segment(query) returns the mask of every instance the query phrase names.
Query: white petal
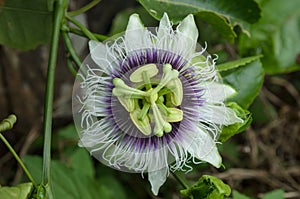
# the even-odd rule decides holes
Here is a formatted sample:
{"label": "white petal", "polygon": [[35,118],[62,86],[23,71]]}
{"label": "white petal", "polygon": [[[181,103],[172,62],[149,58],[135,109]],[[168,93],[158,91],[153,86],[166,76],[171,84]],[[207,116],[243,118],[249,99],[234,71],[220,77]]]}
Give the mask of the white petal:
{"label": "white petal", "polygon": [[90,40],[89,43],[89,47],[91,55],[92,58],[95,63],[107,74],[111,71],[110,64],[113,59],[108,55],[108,50],[105,44],[92,40]]}
{"label": "white petal", "polygon": [[148,180],[149,180],[151,185],[151,189],[154,195],[157,196],[160,188],[164,183],[166,180],[168,173],[168,167],[165,167],[165,168],[155,171],[149,172],[148,175]]}
{"label": "white petal", "polygon": [[220,155],[216,146],[214,146],[209,153],[205,156],[201,158],[202,160],[211,164],[217,168],[219,168],[220,167],[222,163],[222,159]]}
{"label": "white petal", "polygon": [[176,53],[178,52],[180,55],[181,48],[182,47],[178,45],[178,39],[174,37],[174,31],[172,27],[172,25],[168,17],[167,13],[164,13],[164,14],[160,21],[158,30],[157,31],[156,48],[161,49],[162,49]]}
{"label": "white petal", "polygon": [[90,40],[89,43],[89,50],[92,51],[96,48],[98,44],[99,44],[101,43],[94,40]]}
{"label": "white petal", "polygon": [[145,28],[140,19],[138,14],[132,14],[129,19],[129,20],[125,33],[125,43],[127,52],[128,52],[139,49],[148,47],[149,48],[150,48],[152,43],[150,38],[150,34],[148,30]]}
{"label": "white petal", "polygon": [[185,17],[183,21],[178,25],[177,30],[178,35],[177,35],[181,45],[186,48],[184,49],[189,52],[188,53],[188,55],[193,52],[194,52],[196,47],[198,36],[198,30],[194,20],[194,18],[192,14],[190,14],[186,17]]}
{"label": "white petal", "polygon": [[201,119],[204,121],[210,122],[215,124],[224,125],[230,125],[236,123],[243,122],[243,120],[237,116],[235,112],[230,108],[224,106],[220,106],[211,104],[206,104],[200,108],[199,109],[199,113],[201,113]]}
{"label": "white petal", "polygon": [[177,31],[181,32],[182,34],[191,39],[195,42],[197,42],[198,34],[198,30],[194,20],[194,18],[192,14],[189,14],[188,16],[184,18],[178,26],[177,29]]}
{"label": "white petal", "polygon": [[126,30],[127,31],[139,29],[143,29],[145,28],[140,19],[138,14],[132,14],[129,19],[129,20]]}
{"label": "white petal", "polygon": [[206,90],[203,96],[204,99],[210,102],[222,102],[227,98],[232,96],[237,93],[236,92],[233,88],[227,85],[215,82],[210,82],[212,83],[208,83],[204,86]]}
{"label": "white petal", "polygon": [[213,138],[210,133],[209,133],[205,130],[202,129],[206,127],[196,126],[198,127],[195,127],[194,131],[190,132],[186,135],[185,139],[182,144],[183,144],[190,154],[200,160],[203,161],[207,162],[218,168],[220,167],[222,159],[218,152],[215,142]]}
{"label": "white petal", "polygon": [[170,34],[170,33],[172,30],[172,26],[167,14],[168,13],[164,13],[164,14],[160,21],[159,26],[157,33],[158,40],[159,39],[161,39],[166,37],[166,34]]}

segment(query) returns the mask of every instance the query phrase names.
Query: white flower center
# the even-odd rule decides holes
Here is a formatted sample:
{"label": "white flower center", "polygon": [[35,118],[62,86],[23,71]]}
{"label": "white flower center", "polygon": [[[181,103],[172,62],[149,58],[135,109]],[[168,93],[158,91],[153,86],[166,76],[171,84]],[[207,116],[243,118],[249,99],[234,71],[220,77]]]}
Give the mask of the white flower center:
{"label": "white flower center", "polygon": [[176,107],[181,106],[183,95],[181,80],[178,78],[179,72],[173,68],[170,64],[163,64],[163,75],[158,83],[150,79],[158,75],[159,71],[155,64],[148,64],[137,68],[129,77],[131,82],[142,84],[139,88],[129,87],[124,81],[119,78],[112,79],[115,86],[112,91],[114,96],[116,96],[122,105],[130,114],[131,120],[140,131],[145,135],[150,135],[153,131],[153,134],[159,137],[163,136],[164,133],[168,133],[172,131],[172,127],[170,123],[175,122],[180,122],[183,118],[183,111]]}

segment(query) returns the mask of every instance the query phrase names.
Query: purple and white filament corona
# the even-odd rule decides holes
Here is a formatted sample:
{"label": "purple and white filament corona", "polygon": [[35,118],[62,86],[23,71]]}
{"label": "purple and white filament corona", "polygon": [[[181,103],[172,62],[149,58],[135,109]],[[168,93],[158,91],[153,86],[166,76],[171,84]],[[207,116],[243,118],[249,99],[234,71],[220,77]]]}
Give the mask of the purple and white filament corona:
{"label": "purple and white filament corona", "polygon": [[224,100],[235,93],[232,88],[222,83],[215,68],[215,60],[197,43],[198,31],[194,21],[193,15],[188,15],[174,31],[166,13],[162,18],[158,28],[151,30],[144,27],[136,13],[130,17],[125,33],[108,40],[102,43],[94,41],[89,41],[90,55],[85,61],[79,72],[74,86],[73,99],[73,113],[76,126],[80,136],[79,145],[88,149],[93,156],[106,165],[123,171],[143,173],[148,172],[148,178],[152,187],[152,192],[156,195],[171,170],[187,170],[191,168],[187,163],[192,162],[196,164],[206,161],[216,167],[220,167],[222,161],[216,146],[218,136],[223,125],[230,125],[242,121],[233,110],[225,106]]}

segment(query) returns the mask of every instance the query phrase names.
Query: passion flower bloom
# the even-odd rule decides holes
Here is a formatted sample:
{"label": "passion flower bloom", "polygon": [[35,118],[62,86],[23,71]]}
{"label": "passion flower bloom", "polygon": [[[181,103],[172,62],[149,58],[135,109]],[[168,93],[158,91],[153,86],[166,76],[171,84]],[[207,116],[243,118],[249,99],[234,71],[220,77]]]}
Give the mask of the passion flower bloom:
{"label": "passion flower bloom", "polygon": [[148,173],[148,178],[151,184],[153,193],[157,195],[160,187],[165,182],[170,170],[188,170],[192,168],[187,164],[192,162],[196,164],[206,161],[216,167],[221,167],[221,159],[216,146],[217,140],[223,125],[230,125],[242,121],[233,110],[224,105],[225,99],[235,93],[234,89],[222,83],[215,67],[215,59],[206,53],[206,49],[197,44],[198,31],[194,21],[193,15],[188,15],[174,30],[167,14],[163,14],[158,27],[151,30],[144,27],[136,13],[130,17],[125,33],[110,39],[102,43],[94,41],[89,42],[91,57],[93,61],[83,65],[77,79],[79,86],[74,91],[74,108],[75,122],[80,135],[80,146],[86,147],[92,155],[105,164],[117,169],[131,172]]}

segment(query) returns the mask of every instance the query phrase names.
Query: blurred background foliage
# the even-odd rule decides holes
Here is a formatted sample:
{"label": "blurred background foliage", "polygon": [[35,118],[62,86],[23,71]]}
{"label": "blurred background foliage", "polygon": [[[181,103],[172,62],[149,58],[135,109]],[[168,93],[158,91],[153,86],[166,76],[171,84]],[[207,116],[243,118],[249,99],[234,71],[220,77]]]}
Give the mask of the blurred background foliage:
{"label": "blurred background foliage", "polygon": [[[130,14],[138,13],[146,26],[152,27],[158,24],[157,18],[162,16],[163,11],[167,11],[175,24],[188,13],[194,13],[200,35],[199,42],[202,46],[207,41],[207,51],[211,54],[218,54],[218,62],[224,69],[221,73],[225,82],[235,87],[240,93],[232,100],[239,103],[242,108],[249,108],[253,119],[252,125],[248,129],[240,128],[243,133],[236,135],[219,146],[223,159],[224,168],[216,169],[205,164],[194,166],[194,170],[188,174],[180,173],[185,176],[191,185],[204,174],[218,177],[228,184],[233,191],[230,197],[236,199],[261,198],[265,199],[296,198],[300,197],[300,82],[300,0],[258,0],[259,6],[253,0],[235,1],[214,0],[210,2],[191,0],[184,0],[185,4],[179,4],[177,0],[166,3],[156,0],[123,1],[117,0],[103,0],[99,5],[77,18],[93,32],[105,35],[113,35],[124,31]],[[42,123],[44,92],[53,12],[53,1],[39,0],[41,1],[29,0],[25,4],[18,0],[0,0],[0,74],[0,119],[4,118],[11,113],[18,115],[18,123],[12,131],[3,133],[23,159],[36,180],[39,181],[42,170]],[[77,146],[78,136],[72,123],[71,98],[74,78],[66,66],[64,43],[61,41],[55,84],[55,94],[53,123],[54,129],[52,147],[53,160],[52,167],[53,188],[56,198],[119,199],[163,198],[170,199],[181,198],[179,192],[182,188],[171,175],[162,188],[158,197],[152,196],[149,184],[137,174],[123,173],[107,167],[91,158],[86,150]],[[22,172],[4,145],[0,141],[0,185],[5,186],[15,185],[27,181]],[[82,59],[88,54],[86,39],[74,35],[70,35],[75,48]],[[86,0],[70,1],[69,10],[75,10],[90,2]],[[237,62],[238,70],[232,63],[228,69],[224,63],[252,56],[252,60],[246,60]],[[17,190],[30,190],[26,184]]]}

